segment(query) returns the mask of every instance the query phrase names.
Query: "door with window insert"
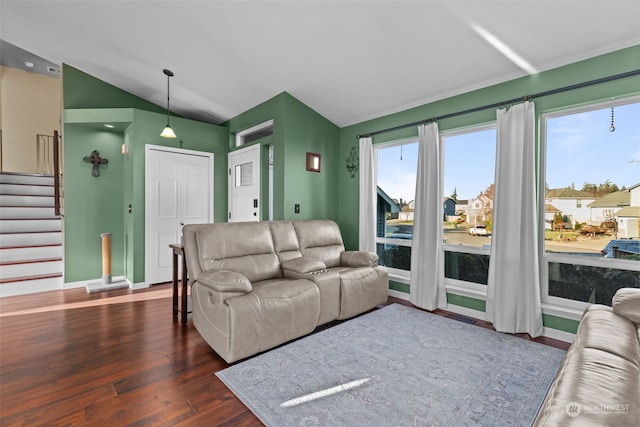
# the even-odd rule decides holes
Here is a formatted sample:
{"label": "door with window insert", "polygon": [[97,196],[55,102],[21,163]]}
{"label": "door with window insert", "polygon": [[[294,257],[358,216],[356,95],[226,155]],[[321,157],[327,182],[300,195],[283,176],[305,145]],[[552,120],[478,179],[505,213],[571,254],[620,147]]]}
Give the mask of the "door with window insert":
{"label": "door with window insert", "polygon": [[229,208],[228,219],[229,222],[247,221],[260,221],[260,145],[257,144],[250,147],[228,153],[228,182],[229,188],[228,195],[228,204]]}

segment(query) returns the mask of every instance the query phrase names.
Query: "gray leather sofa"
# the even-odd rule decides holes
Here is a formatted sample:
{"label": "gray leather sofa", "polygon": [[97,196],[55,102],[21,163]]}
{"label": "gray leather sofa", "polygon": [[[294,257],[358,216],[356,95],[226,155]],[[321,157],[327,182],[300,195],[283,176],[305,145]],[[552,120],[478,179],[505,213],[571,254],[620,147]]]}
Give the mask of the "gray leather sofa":
{"label": "gray leather sofa", "polygon": [[375,253],[345,250],[339,228],[335,222],[327,220],[299,221],[224,223],[188,225],[183,227],[184,246],[192,298],[193,323],[204,340],[226,361],[230,363],[269,349],[312,332],[317,326],[338,319],[346,319],[367,311],[388,301],[388,274],[385,268],[377,265],[378,257]]}
{"label": "gray leather sofa", "polygon": [[533,426],[617,426],[640,426],[640,289],[632,288],[622,288],[617,291],[612,300],[612,307],[601,305],[591,305],[585,311],[578,327],[575,340],[564,357],[535,421]]}

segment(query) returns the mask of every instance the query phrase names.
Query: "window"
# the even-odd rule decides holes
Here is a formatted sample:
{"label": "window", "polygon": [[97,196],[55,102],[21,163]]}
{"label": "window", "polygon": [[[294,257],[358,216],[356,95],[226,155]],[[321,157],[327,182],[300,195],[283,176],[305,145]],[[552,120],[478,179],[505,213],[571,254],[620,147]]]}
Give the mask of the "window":
{"label": "window", "polygon": [[545,185],[543,191],[540,218],[541,238],[544,242],[543,283],[546,288],[542,300],[553,301],[557,298],[582,302],[596,302],[610,305],[613,294],[618,287],[640,287],[640,242],[639,238],[640,202],[640,98],[616,101],[543,115],[541,120]]}
{"label": "window", "polygon": [[273,134],[273,127],[274,121],[270,120],[265,122],[244,130],[236,133],[235,139],[235,143],[236,147],[237,147],[257,141]]}
{"label": "window", "polygon": [[376,243],[380,264],[387,266],[392,274],[408,278],[408,271],[410,270],[411,248],[413,236],[413,220],[417,166],[418,142],[413,139],[375,147],[377,162],[377,196]]}
{"label": "window", "polygon": [[470,246],[486,248],[490,247],[492,229],[496,143],[496,131],[495,126],[472,129],[449,134],[442,137],[444,149],[444,165],[443,194],[445,206],[443,222],[445,244]]}
{"label": "window", "polygon": [[447,134],[442,137],[444,157],[443,197],[444,201],[443,235],[445,247],[445,277],[449,282],[453,280],[468,283],[487,285],[493,214],[493,197],[495,166],[496,134],[496,126],[483,126]]}

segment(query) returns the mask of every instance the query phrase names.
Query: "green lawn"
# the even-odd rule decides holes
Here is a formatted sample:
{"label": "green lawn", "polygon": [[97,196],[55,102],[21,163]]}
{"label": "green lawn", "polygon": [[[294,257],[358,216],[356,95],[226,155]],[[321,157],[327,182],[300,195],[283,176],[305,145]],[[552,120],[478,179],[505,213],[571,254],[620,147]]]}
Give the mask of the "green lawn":
{"label": "green lawn", "polygon": [[[559,240],[560,238],[560,231],[545,230],[545,240]],[[573,231],[569,231],[565,230],[566,231],[562,231],[562,239],[565,240],[575,240],[579,235],[579,233]]]}

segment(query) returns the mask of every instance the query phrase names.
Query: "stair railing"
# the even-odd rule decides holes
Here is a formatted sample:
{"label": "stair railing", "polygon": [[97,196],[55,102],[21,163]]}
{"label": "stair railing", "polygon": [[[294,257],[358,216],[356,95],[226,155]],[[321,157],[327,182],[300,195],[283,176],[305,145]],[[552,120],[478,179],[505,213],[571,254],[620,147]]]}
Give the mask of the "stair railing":
{"label": "stair railing", "polygon": [[53,135],[36,134],[36,146],[37,156],[37,162],[38,172],[48,175],[53,175],[54,179],[54,208],[56,217],[61,215],[61,202],[60,179],[61,174],[60,155],[60,136],[58,131],[54,130]]}
{"label": "stair railing", "polygon": [[61,216],[61,205],[60,182],[60,149],[59,151],[60,143],[59,132],[56,130],[54,130],[53,141],[53,156],[54,178],[54,211],[56,216]]}

